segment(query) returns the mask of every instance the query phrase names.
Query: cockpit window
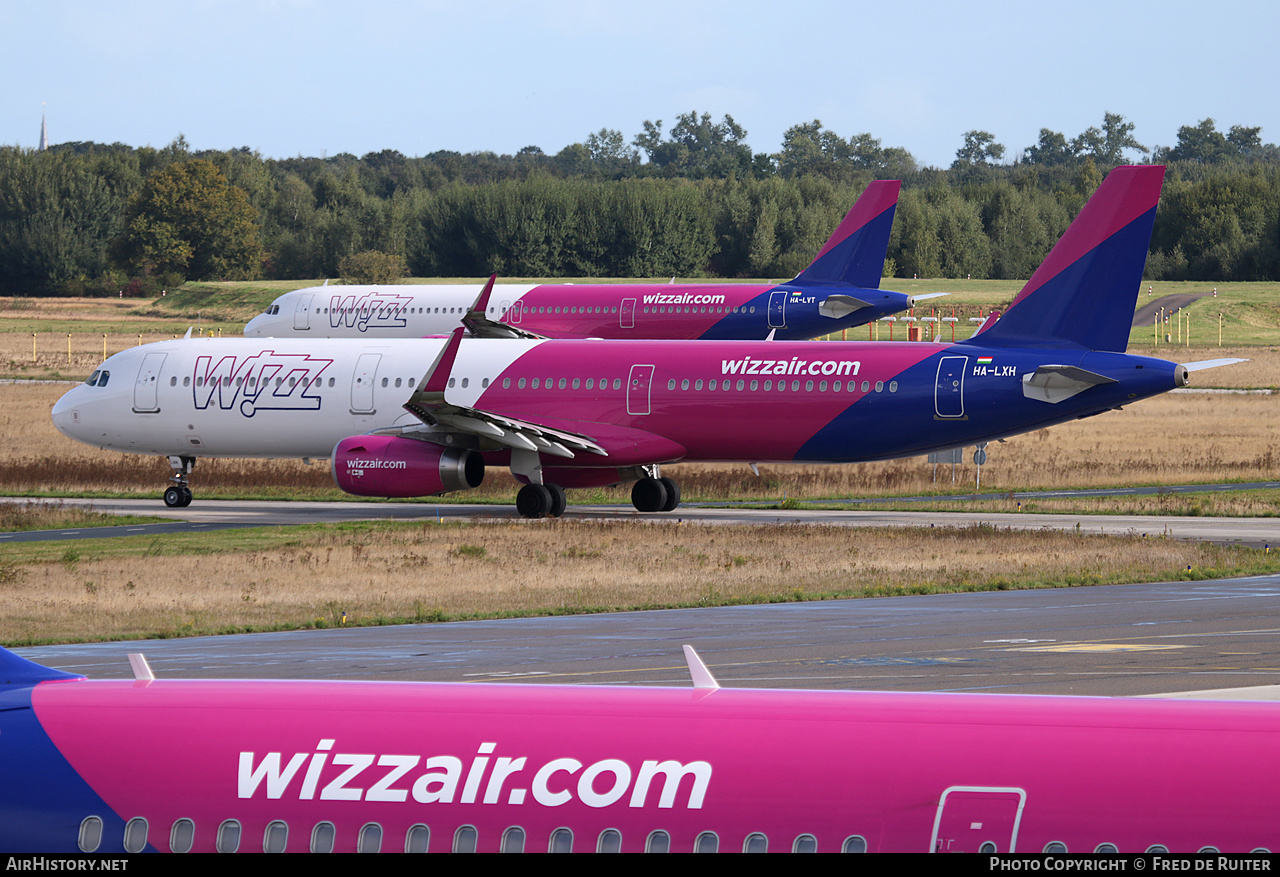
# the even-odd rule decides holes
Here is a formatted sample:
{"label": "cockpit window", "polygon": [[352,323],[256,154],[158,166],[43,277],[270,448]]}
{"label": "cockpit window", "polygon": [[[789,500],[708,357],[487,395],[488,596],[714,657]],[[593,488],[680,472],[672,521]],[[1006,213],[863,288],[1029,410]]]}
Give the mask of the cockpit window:
{"label": "cockpit window", "polygon": [[105,370],[102,370],[99,377],[97,385],[100,388],[107,386],[110,375],[109,371]]}
{"label": "cockpit window", "polygon": [[85,383],[90,387],[106,387],[110,375],[109,371],[100,369],[94,371]]}
{"label": "cockpit window", "polygon": [[95,370],[87,380],[85,383],[89,386],[97,386],[97,382],[99,377],[101,373],[101,370]]}

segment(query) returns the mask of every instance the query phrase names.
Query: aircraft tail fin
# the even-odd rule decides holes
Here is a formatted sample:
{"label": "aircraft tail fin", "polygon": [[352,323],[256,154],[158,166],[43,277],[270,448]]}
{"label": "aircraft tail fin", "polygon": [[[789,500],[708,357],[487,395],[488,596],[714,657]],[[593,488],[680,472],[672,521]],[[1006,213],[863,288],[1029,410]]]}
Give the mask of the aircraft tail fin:
{"label": "aircraft tail fin", "polygon": [[47,681],[84,679],[82,675],[46,667],[21,657],[0,647],[0,690],[6,687],[24,687]]}
{"label": "aircraft tail fin", "polygon": [[901,183],[892,181],[872,181],[810,265],[791,282],[797,285],[841,285],[872,289],[879,288]]}
{"label": "aircraft tail fin", "polygon": [[1122,352],[1126,350],[1165,171],[1163,166],[1130,166],[1114,168],[999,320],[985,324],[968,342],[985,346],[1082,348],[1092,350]]}

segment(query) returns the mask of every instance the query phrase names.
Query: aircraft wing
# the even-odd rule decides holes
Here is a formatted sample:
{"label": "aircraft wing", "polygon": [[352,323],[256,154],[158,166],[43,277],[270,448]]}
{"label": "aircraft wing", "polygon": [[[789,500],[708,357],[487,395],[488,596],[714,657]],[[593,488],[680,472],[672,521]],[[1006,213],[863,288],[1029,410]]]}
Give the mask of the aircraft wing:
{"label": "aircraft wing", "polygon": [[687,450],[677,443],[644,430],[611,424],[541,419],[537,422],[450,403],[445,398],[445,391],[464,331],[460,326],[454,331],[404,408],[433,430],[473,436],[492,449],[502,448],[543,453],[566,459],[574,459],[584,453],[607,459],[606,466],[628,466],[675,460],[683,457]]}
{"label": "aircraft wing", "polygon": [[496,279],[496,274],[490,276],[477,299],[461,321],[473,337],[543,340],[546,336],[530,332],[508,324],[490,319],[487,314],[488,305]]}

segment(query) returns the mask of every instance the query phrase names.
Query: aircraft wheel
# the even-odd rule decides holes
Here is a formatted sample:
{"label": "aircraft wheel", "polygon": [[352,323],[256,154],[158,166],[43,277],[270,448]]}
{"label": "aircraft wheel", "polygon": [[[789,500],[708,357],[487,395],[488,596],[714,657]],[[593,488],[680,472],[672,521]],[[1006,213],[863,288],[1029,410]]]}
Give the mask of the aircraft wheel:
{"label": "aircraft wheel", "polygon": [[523,517],[535,519],[548,516],[553,506],[552,492],[545,485],[535,484],[528,484],[521,488],[517,495],[516,505],[519,512]]}
{"label": "aircraft wheel", "polygon": [[183,506],[184,495],[181,487],[177,486],[171,486],[164,491],[163,500],[166,506],[170,508],[179,508]]}
{"label": "aircraft wheel", "polygon": [[186,507],[190,505],[193,498],[193,494],[189,487],[183,486],[181,488],[182,496],[181,507]]}
{"label": "aircraft wheel", "polygon": [[665,512],[669,512],[675,510],[678,506],[680,502],[680,489],[677,483],[673,479],[664,476],[658,479],[665,488],[667,493],[666,502],[662,505],[661,510]]}
{"label": "aircraft wheel", "polygon": [[655,512],[663,510],[668,500],[667,489],[661,480],[647,477],[637,481],[632,490],[632,503],[637,510],[643,512]]}
{"label": "aircraft wheel", "polygon": [[564,489],[558,485],[552,484],[545,485],[549,492],[551,497],[551,506],[548,512],[549,517],[561,517],[567,508],[567,498]]}

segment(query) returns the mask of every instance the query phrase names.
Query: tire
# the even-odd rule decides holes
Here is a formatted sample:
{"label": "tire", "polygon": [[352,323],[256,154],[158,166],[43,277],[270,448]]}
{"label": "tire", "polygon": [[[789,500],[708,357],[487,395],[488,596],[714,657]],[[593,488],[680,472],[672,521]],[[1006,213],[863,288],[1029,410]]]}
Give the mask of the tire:
{"label": "tire", "polygon": [[665,488],[667,493],[666,501],[660,510],[666,512],[674,511],[679,505],[681,496],[678,484],[672,479],[668,477],[661,477],[659,480]]}
{"label": "tire", "polygon": [[546,517],[551,510],[553,501],[551,492],[546,486],[537,484],[528,484],[521,488],[517,495],[516,506],[520,514],[526,518],[537,519]]}
{"label": "tire", "polygon": [[165,505],[170,508],[179,508],[183,506],[184,495],[181,487],[177,486],[171,486],[164,491],[163,496],[163,500]]}
{"label": "tire", "polygon": [[193,494],[189,487],[184,486],[181,488],[183,499],[182,497],[181,507],[188,507],[191,503],[193,498]]}
{"label": "tire", "polygon": [[545,485],[549,492],[551,497],[551,506],[548,512],[548,516],[557,518],[563,515],[567,507],[567,498],[564,489],[558,485],[552,484]]}
{"label": "tire", "polygon": [[637,510],[643,512],[657,512],[662,510],[668,500],[666,487],[660,480],[646,477],[637,481],[632,490],[632,503]]}

